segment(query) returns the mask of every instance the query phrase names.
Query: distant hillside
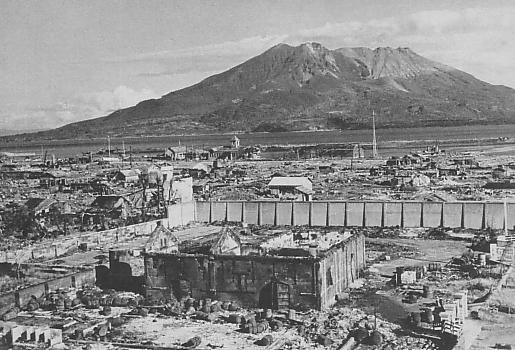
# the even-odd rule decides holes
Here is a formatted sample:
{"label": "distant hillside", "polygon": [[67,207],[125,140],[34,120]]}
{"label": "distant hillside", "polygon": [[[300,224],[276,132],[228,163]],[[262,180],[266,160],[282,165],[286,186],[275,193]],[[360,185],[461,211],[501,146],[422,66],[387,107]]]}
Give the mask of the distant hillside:
{"label": "distant hillside", "polygon": [[20,134],[29,133],[33,133],[46,130],[48,129],[24,129],[20,130],[6,129],[0,129],[0,136],[16,135]]}
{"label": "distant hillside", "polygon": [[374,50],[366,48],[344,48],[331,51],[316,43],[306,43],[296,47],[281,44],[227,71],[210,77],[192,86],[168,94],[159,99],[143,101],[135,106],[117,111],[105,117],[71,124],[52,130],[23,136],[32,139],[53,139],[98,137],[108,134],[122,136],[153,135],[191,133],[212,133],[232,131],[268,131],[370,128],[372,109],[376,112],[377,128],[420,126],[515,123],[515,90],[507,87],[491,85],[457,69],[427,59],[406,48],[378,48]]}

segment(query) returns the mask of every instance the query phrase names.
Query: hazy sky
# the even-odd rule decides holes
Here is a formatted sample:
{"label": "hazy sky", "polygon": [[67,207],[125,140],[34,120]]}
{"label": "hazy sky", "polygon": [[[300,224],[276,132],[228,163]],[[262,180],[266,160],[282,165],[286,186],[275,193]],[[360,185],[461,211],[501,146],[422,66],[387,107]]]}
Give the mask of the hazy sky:
{"label": "hazy sky", "polygon": [[101,116],[119,108],[131,106],[144,99],[155,98],[173,90],[193,84],[210,75],[227,69],[281,42],[296,44],[307,41],[316,41],[331,49],[347,46],[376,46],[409,47],[419,54],[466,71],[487,82],[515,87],[515,3],[511,0],[444,0],[330,0],[324,1],[266,0],[182,1],[38,0],[1,0],[0,7],[0,129],[50,128],[79,120]]}

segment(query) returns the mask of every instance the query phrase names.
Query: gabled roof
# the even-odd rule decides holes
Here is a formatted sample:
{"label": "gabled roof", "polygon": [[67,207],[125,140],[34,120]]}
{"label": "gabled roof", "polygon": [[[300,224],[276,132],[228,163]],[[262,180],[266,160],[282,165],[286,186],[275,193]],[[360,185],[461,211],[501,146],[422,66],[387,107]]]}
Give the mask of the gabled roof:
{"label": "gabled roof", "polygon": [[127,170],[120,170],[119,173],[126,177],[130,177],[139,176],[141,172],[139,169],[131,169]]}
{"label": "gabled roof", "polygon": [[24,205],[30,210],[36,212],[47,209],[57,201],[52,198],[31,198],[26,201]]}
{"label": "gabled roof", "polygon": [[186,152],[186,146],[171,146],[173,147],[168,147],[168,150],[173,151],[175,153],[182,153]]}
{"label": "gabled roof", "polygon": [[303,186],[299,186],[295,188],[295,189],[304,194],[310,195],[314,194],[314,191],[310,189]]}
{"label": "gabled roof", "polygon": [[[153,250],[157,247],[164,249],[168,249],[173,247],[176,249],[178,249],[179,240],[175,233],[170,230],[161,224],[159,224],[154,230],[145,244],[145,251],[149,251]],[[165,246],[162,246],[163,239],[167,240]]]}
{"label": "gabled roof", "polygon": [[269,183],[268,186],[274,187],[278,187],[282,186],[287,187],[296,187],[303,186],[307,188],[313,187],[312,186],[312,182],[309,178],[305,177],[273,177]]}
{"label": "gabled roof", "polygon": [[191,166],[189,169],[194,170],[201,170],[207,172],[209,172],[209,166],[204,163],[199,162]]}
{"label": "gabled roof", "polygon": [[125,197],[117,195],[109,195],[105,196],[102,196],[96,197],[92,204],[91,203],[91,207],[93,207],[112,210],[112,209],[116,209],[121,206],[123,202],[131,203],[125,198]]}
{"label": "gabled roof", "polygon": [[239,255],[241,251],[241,241],[237,234],[232,230],[230,228],[224,227],[219,235],[218,239],[212,244],[210,251],[213,254],[234,254]]}

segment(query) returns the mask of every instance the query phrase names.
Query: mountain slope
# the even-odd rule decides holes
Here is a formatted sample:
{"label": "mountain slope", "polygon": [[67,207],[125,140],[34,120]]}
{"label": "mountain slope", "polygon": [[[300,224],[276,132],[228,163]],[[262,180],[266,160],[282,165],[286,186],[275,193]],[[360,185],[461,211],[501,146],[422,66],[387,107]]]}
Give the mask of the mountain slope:
{"label": "mountain slope", "polygon": [[59,138],[98,137],[108,133],[112,135],[149,135],[206,132],[296,130],[340,128],[370,128],[372,108],[376,111],[377,127],[392,127],[502,123],[515,123],[515,89],[488,84],[454,68],[427,59],[406,48],[378,48],[374,50],[366,48],[344,48],[331,51],[316,43],[307,43],[296,47],[280,44],[253,58],[224,72],[210,77],[192,86],[168,94],[159,99],[144,101],[133,107],[117,111],[105,117],[72,124],[50,131],[33,134],[32,138]]}

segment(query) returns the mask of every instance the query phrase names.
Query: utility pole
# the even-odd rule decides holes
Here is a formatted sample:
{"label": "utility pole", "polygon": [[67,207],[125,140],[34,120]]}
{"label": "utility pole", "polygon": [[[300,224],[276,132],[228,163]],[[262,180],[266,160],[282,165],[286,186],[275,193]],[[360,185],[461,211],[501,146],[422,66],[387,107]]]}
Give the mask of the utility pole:
{"label": "utility pole", "polygon": [[373,109],[372,113],[373,119],[373,132],[372,155],[373,158],[378,158],[377,143],[376,137],[375,122],[375,112]]}
{"label": "utility pole", "polygon": [[507,198],[505,195],[504,202],[504,227],[505,235],[508,239],[508,217],[507,202]]}
{"label": "utility pole", "polygon": [[369,96],[370,89],[368,89],[364,91],[364,98],[368,100],[369,110],[372,109],[373,125],[372,124],[373,130],[372,150],[372,155],[373,159],[378,157],[377,144],[376,136],[375,123],[375,112],[371,105],[371,99]]}

